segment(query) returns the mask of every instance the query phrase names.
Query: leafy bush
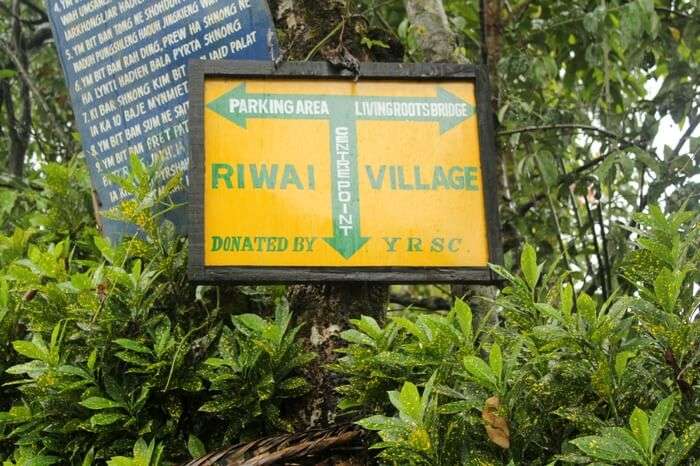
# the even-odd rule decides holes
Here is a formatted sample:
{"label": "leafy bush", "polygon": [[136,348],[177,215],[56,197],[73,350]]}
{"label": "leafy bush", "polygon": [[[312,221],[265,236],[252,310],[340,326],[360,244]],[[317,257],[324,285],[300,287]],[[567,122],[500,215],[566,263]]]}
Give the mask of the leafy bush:
{"label": "leafy bush", "polygon": [[[202,454],[209,449],[291,427],[285,403],[310,389],[299,371],[315,356],[303,351],[280,288],[192,287],[184,277],[187,243],[161,215],[172,207],[167,194],[178,186],[173,181],[164,192],[156,192],[152,183],[157,167],[147,168],[134,158],[130,178],[114,180],[134,197],[110,217],[138,224],[142,233],[113,246],[94,229],[86,174],[78,164],[48,166],[45,178],[33,181],[30,189],[0,194],[9,202],[0,213],[8,226],[0,237],[0,362],[3,371],[0,404],[0,449],[8,465],[103,462],[154,466]],[[429,314],[410,310],[390,313],[384,324],[365,316],[351,321],[354,327],[340,334],[348,345],[331,369],[343,376],[340,406],[367,428],[378,432],[379,461],[397,464],[525,464],[605,462],[611,464],[693,464],[700,435],[700,330],[697,292],[700,232],[697,215],[681,211],[666,217],[657,206],[635,218],[640,227],[629,232],[636,248],[622,260],[618,273],[622,286],[605,302],[572,287],[568,275],[557,275],[558,264],[538,264],[535,249],[524,246],[518,275],[494,265],[507,284],[495,302],[500,324],[492,328],[486,318],[475,328],[470,307],[459,299],[450,312]]]}
{"label": "leafy bush", "polygon": [[636,249],[626,258],[619,272],[628,285],[603,302],[571,287],[567,277],[545,272],[545,264],[538,264],[535,250],[526,244],[521,255],[521,273],[518,277],[500,266],[492,267],[508,283],[497,300],[501,323],[495,328],[472,333],[471,313],[465,303],[459,301],[446,315],[394,315],[383,328],[366,317],[353,322],[355,328],[341,335],[349,344],[335,369],[348,376],[348,383],[340,388],[345,409],[363,408],[367,416],[358,424],[378,432],[382,441],[372,446],[381,450],[380,457],[391,464],[519,464],[590,463],[601,460],[611,464],[691,464],[700,454],[697,442],[700,437],[700,325],[697,293],[700,231],[697,214],[682,211],[665,218],[657,206],[636,218],[641,227],[632,232]]}
{"label": "leafy bush", "polygon": [[[257,290],[190,286],[185,275],[187,243],[161,215],[173,206],[168,199],[178,180],[157,192],[153,182],[157,167],[146,167],[134,156],[129,178],[115,180],[133,197],[120,210],[109,213],[111,217],[136,223],[142,233],[113,246],[92,227],[89,187],[85,171],[77,165],[47,165],[46,177],[31,190],[12,195],[13,205],[6,209],[14,222],[0,238],[0,379],[3,385],[0,402],[0,456],[12,457],[9,464],[32,464],[109,462],[118,465],[133,464],[156,465],[163,459],[182,460],[203,449],[237,441],[243,434],[258,435],[290,427],[280,413],[281,403],[304,392],[306,386],[298,371],[311,358],[298,347],[296,329],[289,328],[290,315],[283,300],[261,302]],[[274,321],[241,312],[261,310],[261,306],[276,308]]]}

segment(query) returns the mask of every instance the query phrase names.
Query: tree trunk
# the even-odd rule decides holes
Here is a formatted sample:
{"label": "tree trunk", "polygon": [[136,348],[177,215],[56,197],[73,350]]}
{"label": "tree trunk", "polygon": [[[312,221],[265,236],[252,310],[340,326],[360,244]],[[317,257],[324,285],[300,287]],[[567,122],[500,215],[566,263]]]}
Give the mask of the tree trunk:
{"label": "tree trunk", "polygon": [[302,332],[307,349],[317,352],[318,356],[306,374],[312,388],[312,394],[296,411],[298,418],[297,424],[304,427],[328,426],[334,422],[338,398],[335,388],[338,384],[338,378],[326,368],[337,356],[335,350],[343,345],[338,333],[348,328],[349,318],[356,318],[363,314],[371,316],[379,321],[383,319],[388,303],[388,287],[384,285],[370,285],[366,284],[352,285],[333,284],[316,286],[308,285],[293,286],[289,288],[288,297],[292,311],[299,321],[305,323]]}
{"label": "tree trunk", "polygon": [[457,44],[455,35],[451,30],[442,0],[405,0],[406,13],[413,30],[416,34],[422,58],[427,62],[453,62],[462,63],[466,62],[465,58],[457,53]]}
{"label": "tree trunk", "polygon": [[[22,177],[25,163],[25,156],[28,146],[31,127],[31,109],[30,90],[25,80],[19,79],[19,85],[20,89],[19,96],[20,114],[18,119],[15,113],[15,102],[10,86],[3,80],[3,95],[8,125],[9,146],[8,163],[8,170],[14,177]],[[28,59],[24,44],[20,19],[20,0],[13,0],[12,7],[13,20],[11,30],[12,47],[19,63],[24,69],[28,69]],[[10,70],[15,66],[9,66]]]}
{"label": "tree trunk", "polygon": [[[365,314],[382,321],[388,304],[388,287],[384,285],[360,284],[352,285],[329,284],[325,285],[301,285],[289,287],[288,298],[296,319],[305,324],[301,334],[307,347],[319,355],[306,374],[313,388],[309,397],[293,410],[299,414],[294,426],[299,429],[329,425],[333,422],[336,414],[337,396],[335,388],[338,384],[335,376],[327,369],[327,365],[336,359],[336,349],[343,345],[338,333],[348,328],[350,319]],[[278,28],[282,30],[280,37],[283,55],[287,60],[326,59],[341,66],[352,66],[362,61],[370,61],[374,58],[360,42],[363,35],[368,33],[366,24],[359,15],[353,15],[354,2],[341,0],[272,0],[270,4],[275,14]],[[401,54],[397,54],[393,59],[400,59]]]}
{"label": "tree trunk", "polygon": [[[370,315],[381,321],[388,305],[388,290],[387,286],[366,284],[354,285],[329,284],[320,286],[293,286],[289,288],[288,299],[297,319],[305,323],[303,334],[308,348],[318,353],[319,357],[307,374],[313,387],[312,395],[298,408],[299,418],[296,427],[301,428],[328,425],[334,421],[337,397],[335,377],[327,369],[327,365],[336,359],[335,351],[342,343],[338,337],[339,333],[348,327],[349,319],[363,314]],[[272,0],[270,4],[277,20],[284,57],[290,60],[299,60],[324,58],[342,66],[351,66],[357,62],[377,59],[398,62],[402,55],[400,51],[388,54],[380,48],[381,57],[373,57],[360,43],[362,37],[371,33],[359,15],[353,15],[355,3],[349,0]],[[405,0],[407,15],[418,40],[421,55],[426,62],[466,62],[465,58],[458,53],[456,38],[451,29],[441,0]],[[494,297],[495,287],[470,287],[456,290],[461,294]],[[475,310],[483,309],[482,315],[487,313],[482,302],[474,302]],[[390,44],[392,38],[381,38]]]}

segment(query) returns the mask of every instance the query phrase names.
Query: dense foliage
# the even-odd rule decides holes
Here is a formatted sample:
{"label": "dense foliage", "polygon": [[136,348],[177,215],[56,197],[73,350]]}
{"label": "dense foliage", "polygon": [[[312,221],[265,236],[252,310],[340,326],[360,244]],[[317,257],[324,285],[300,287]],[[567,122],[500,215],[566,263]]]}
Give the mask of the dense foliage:
{"label": "dense foliage", "polygon": [[[263,303],[257,290],[193,287],[188,285],[184,269],[187,244],[168,223],[157,221],[168,208],[168,190],[177,187],[177,179],[165,190],[154,190],[155,167],[148,169],[133,157],[131,177],[118,181],[135,196],[113,215],[137,223],[145,234],[112,246],[91,226],[89,188],[85,171],[79,164],[45,166],[46,177],[32,190],[19,194],[4,190],[7,231],[0,238],[0,331],[2,382],[0,422],[0,449],[12,464],[93,461],[132,451],[156,450],[169,459],[188,458],[187,450],[200,454],[212,447],[292,427],[281,418],[281,407],[287,399],[303,394],[308,387],[296,370],[314,358],[299,347],[285,303],[268,294]],[[274,307],[274,318],[268,322],[255,314],[240,313],[247,308],[257,311]],[[152,442],[148,448],[139,443],[143,437]]]}
{"label": "dense foliage", "polygon": [[698,458],[700,448],[692,449],[700,437],[700,325],[697,293],[700,228],[697,214],[682,211],[665,218],[654,205],[648,214],[635,216],[642,227],[634,232],[637,249],[627,257],[620,276],[634,289],[628,293],[618,290],[604,303],[571,288],[565,275],[553,274],[554,264],[538,263],[533,247],[526,245],[521,256],[521,276],[515,276],[501,267],[493,267],[508,283],[496,302],[501,310],[501,326],[473,329],[471,308],[460,300],[447,315],[394,315],[383,328],[367,317],[353,322],[354,328],[341,335],[350,343],[337,367],[348,376],[348,383],[341,388],[344,408],[397,414],[393,417],[375,414],[360,421],[361,426],[379,431],[382,441],[374,446],[382,450],[380,457],[401,464],[497,464],[501,461],[519,464],[544,464],[554,461],[586,464],[598,460],[614,464],[682,464],[683,459]]}
{"label": "dense foliage", "polygon": [[[487,57],[494,90],[493,108],[497,122],[505,265],[494,268],[506,285],[495,300],[456,301],[449,312],[427,312],[416,307],[389,312],[384,321],[358,315],[341,335],[346,344],[334,365],[343,416],[377,433],[371,439],[380,462],[388,464],[698,464],[700,445],[699,191],[700,171],[700,10],[694,0],[443,0],[455,41],[454,59],[477,63]],[[133,158],[130,177],[116,180],[134,198],[109,216],[138,224],[143,234],[112,245],[98,233],[79,138],[43,7],[33,0],[0,0],[0,165],[7,168],[0,176],[0,460],[7,466],[108,463],[117,466],[149,466],[186,460],[229,444],[295,428],[299,424],[294,402],[311,393],[304,375],[316,355],[307,351],[281,287],[194,287],[185,278],[187,243],[161,215],[173,207],[168,195],[180,181],[176,178],[163,190],[155,190],[153,168]],[[409,0],[270,0],[286,56],[298,59],[424,61],[420,37],[426,33],[405,10]],[[436,286],[402,288],[414,296],[443,294]]]}

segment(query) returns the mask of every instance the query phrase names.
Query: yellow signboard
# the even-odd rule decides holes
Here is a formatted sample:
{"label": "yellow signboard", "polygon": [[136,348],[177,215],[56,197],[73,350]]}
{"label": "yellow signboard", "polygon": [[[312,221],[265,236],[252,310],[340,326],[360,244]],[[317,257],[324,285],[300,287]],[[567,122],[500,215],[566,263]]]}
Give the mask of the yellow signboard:
{"label": "yellow signboard", "polygon": [[273,268],[413,268],[485,268],[494,255],[490,244],[485,192],[489,188],[482,159],[482,133],[478,119],[476,81],[465,79],[334,79],[216,75],[202,79],[201,125],[202,129],[201,258],[203,268],[248,267]]}

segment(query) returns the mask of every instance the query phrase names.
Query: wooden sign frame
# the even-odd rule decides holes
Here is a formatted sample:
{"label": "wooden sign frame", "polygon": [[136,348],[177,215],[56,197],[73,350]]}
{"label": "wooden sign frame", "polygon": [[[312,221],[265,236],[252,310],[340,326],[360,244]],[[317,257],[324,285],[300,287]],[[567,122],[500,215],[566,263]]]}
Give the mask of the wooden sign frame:
{"label": "wooden sign frame", "polygon": [[491,106],[491,95],[486,70],[480,66],[447,64],[362,63],[359,79],[349,71],[336,68],[326,62],[286,63],[277,66],[265,61],[191,60],[188,69],[190,102],[189,109],[190,160],[188,205],[189,237],[190,243],[188,273],[191,280],[198,283],[219,283],[224,282],[246,284],[345,282],[412,283],[443,283],[490,284],[498,281],[498,277],[487,267],[317,267],[295,266],[206,266],[204,260],[204,201],[205,183],[204,160],[204,97],[205,79],[212,77],[224,77],[247,79],[361,80],[464,81],[475,83],[476,107],[486,220],[486,228],[490,263],[502,264],[502,248],[498,204],[495,139]]}

